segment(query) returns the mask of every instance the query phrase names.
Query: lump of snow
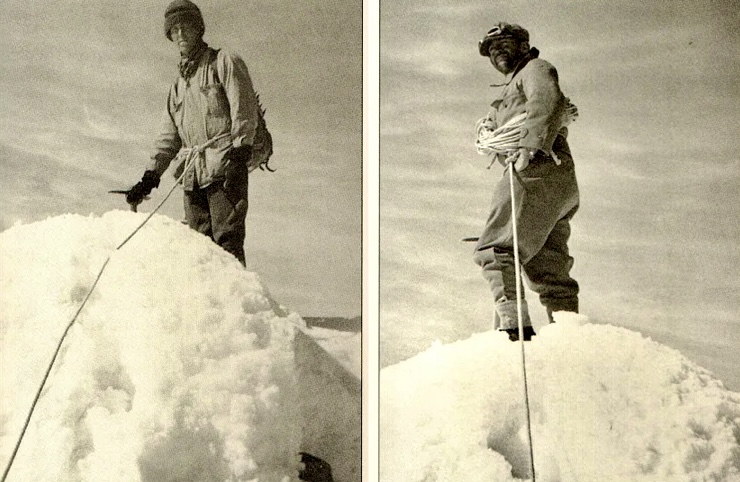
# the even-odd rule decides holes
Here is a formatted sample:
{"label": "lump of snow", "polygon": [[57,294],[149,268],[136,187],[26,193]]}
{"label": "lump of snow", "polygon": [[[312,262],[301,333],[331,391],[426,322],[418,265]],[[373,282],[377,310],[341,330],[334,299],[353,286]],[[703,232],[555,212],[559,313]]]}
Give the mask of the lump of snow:
{"label": "lump of snow", "polygon": [[28,225],[16,226],[0,234],[1,268],[2,399],[0,425],[0,459],[5,467],[37,388],[58,341],[88,291],[105,259],[113,253],[100,281],[68,335],[37,406],[7,480],[62,481],[281,481],[298,479],[301,428],[293,352],[294,325],[302,322],[295,313],[279,318],[260,280],[207,238],[166,217],[156,215],[121,250],[113,250],[144,219],[144,215],[115,210],[100,217],[67,215]]}
{"label": "lump of snow", "polygon": [[[729,391],[707,371],[695,365],[677,352],[623,328],[585,324],[584,317],[566,318],[544,328],[526,347],[527,373],[532,425],[536,480],[554,482],[587,480],[610,481],[670,482],[706,480],[740,482],[740,394]],[[383,369],[380,375],[380,479],[386,482],[443,481],[512,481],[530,477],[524,406],[520,346],[499,332],[487,332],[453,344],[437,345],[411,359]]]}

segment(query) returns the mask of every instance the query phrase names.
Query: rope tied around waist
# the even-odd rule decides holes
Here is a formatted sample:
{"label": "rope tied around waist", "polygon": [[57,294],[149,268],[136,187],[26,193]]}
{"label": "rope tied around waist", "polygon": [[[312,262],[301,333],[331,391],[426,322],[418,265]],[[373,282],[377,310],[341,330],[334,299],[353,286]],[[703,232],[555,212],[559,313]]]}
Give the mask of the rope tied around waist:
{"label": "rope tied around waist", "polygon": [[188,170],[194,165],[197,158],[203,155],[206,149],[212,146],[219,141],[230,137],[229,133],[225,133],[210,139],[205,144],[180,149],[180,150],[173,160],[173,162],[178,162],[183,166],[180,174],[176,175],[177,179],[176,184],[181,182]]}

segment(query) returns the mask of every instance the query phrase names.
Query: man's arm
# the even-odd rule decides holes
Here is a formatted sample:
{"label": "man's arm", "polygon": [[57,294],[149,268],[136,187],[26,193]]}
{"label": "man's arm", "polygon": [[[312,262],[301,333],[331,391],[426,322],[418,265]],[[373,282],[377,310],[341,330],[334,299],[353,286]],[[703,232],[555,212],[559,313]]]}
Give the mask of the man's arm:
{"label": "man's arm", "polygon": [[156,138],[151,159],[141,180],[126,192],[126,201],[131,205],[133,210],[150,194],[153,189],[159,186],[161,176],[167,169],[172,160],[177,154],[182,144],[172,114],[174,87],[173,85],[168,96],[166,109],[162,119],[159,134]]}
{"label": "man's arm", "polygon": [[233,147],[252,146],[258,122],[258,103],[251,79],[246,65],[240,57],[223,51],[219,51],[216,66],[229,103],[232,123],[231,134]]}
{"label": "man's arm", "polygon": [[539,150],[550,153],[557,134],[561,127],[565,106],[565,98],[560,89],[556,69],[546,61],[539,59],[532,59],[522,73],[522,86],[527,100],[525,109],[527,114],[519,144],[520,146],[534,151]]}
{"label": "man's arm", "polygon": [[159,133],[155,139],[153,152],[147,170],[155,172],[160,178],[167,169],[170,163],[178,153],[182,145],[182,141],[179,135],[173,116],[174,100],[174,86],[172,86],[168,95],[166,107],[161,118]]}

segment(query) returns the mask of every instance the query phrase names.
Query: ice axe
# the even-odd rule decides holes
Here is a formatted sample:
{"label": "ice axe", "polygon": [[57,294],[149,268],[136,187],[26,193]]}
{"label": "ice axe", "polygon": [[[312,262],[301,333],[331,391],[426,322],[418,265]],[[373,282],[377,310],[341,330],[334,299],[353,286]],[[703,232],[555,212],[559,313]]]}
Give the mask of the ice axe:
{"label": "ice axe", "polygon": [[[131,190],[110,190],[109,193],[118,194],[128,195],[130,191]],[[129,203],[130,209],[133,212],[137,212],[138,203],[135,204]],[[149,197],[145,195],[144,200],[149,199]]]}

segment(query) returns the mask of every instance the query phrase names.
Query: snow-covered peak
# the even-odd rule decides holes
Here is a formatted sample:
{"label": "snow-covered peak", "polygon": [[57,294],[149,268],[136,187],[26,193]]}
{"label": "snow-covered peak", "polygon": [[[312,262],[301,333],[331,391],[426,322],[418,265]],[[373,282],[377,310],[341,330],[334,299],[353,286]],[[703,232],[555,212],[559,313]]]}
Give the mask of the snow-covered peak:
{"label": "snow-covered peak", "polygon": [[119,251],[114,250],[143,219],[145,215],[115,210],[100,217],[67,215],[32,224],[16,226],[0,234],[1,267],[2,375],[0,434],[0,458],[4,469],[36,390],[60,336],[84,298],[106,258],[113,253],[102,277],[67,337],[9,475],[8,481],[135,481],[216,480],[223,481],[270,480],[296,480],[301,436],[292,345],[295,324],[302,324],[297,314],[277,317],[272,300],[256,274],[244,270],[236,260],[204,236],[171,219],[157,215]]}
{"label": "snow-covered peak", "polygon": [[[726,390],[720,381],[676,351],[626,329],[605,325],[587,324],[584,316],[558,317],[557,322],[542,329],[526,347],[527,373],[531,411],[536,480],[543,482],[611,481],[670,482],[709,480],[732,482],[740,481],[740,394]],[[505,334],[491,331],[448,345],[436,344],[413,358],[381,370],[380,467],[383,482],[446,481],[509,481],[530,478],[522,382],[520,344],[509,342]]]}

